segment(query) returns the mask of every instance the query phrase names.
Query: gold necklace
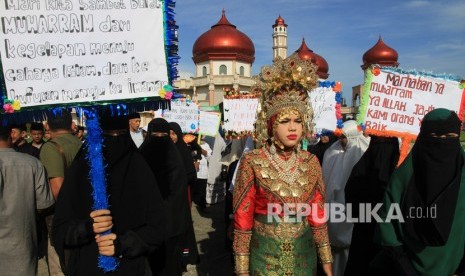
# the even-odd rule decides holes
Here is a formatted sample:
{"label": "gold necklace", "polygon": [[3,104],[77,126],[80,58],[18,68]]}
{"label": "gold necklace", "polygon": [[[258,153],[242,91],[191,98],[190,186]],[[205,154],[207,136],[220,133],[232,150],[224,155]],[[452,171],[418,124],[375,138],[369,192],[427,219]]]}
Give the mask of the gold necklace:
{"label": "gold necklace", "polygon": [[[291,158],[288,160],[283,160],[276,154],[272,155],[265,149],[265,153],[271,164],[277,171],[270,171],[270,175],[277,175],[278,178],[285,182],[289,184],[294,184],[296,180],[300,175],[300,171],[295,169],[297,167],[298,161],[297,154],[291,152]],[[294,171],[290,170],[294,169]]]}

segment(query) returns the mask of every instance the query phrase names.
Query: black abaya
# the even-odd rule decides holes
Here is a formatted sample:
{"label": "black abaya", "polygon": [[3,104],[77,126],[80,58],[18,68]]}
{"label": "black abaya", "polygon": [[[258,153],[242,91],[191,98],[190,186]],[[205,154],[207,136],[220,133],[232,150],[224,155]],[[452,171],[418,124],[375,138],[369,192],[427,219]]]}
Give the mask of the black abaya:
{"label": "black abaya", "polygon": [[[346,203],[352,204],[352,213],[359,218],[365,214],[359,214],[359,204],[370,203],[373,208],[377,203],[381,203],[388,183],[391,175],[395,168],[399,158],[399,143],[397,138],[386,138],[373,136],[367,150],[356,165],[354,166],[345,188],[345,195]],[[372,217],[371,223],[367,222],[363,223],[355,223],[354,225],[348,260],[345,271],[345,275],[371,275],[369,271],[369,264],[381,249],[373,240],[376,223]]]}
{"label": "black abaya", "polygon": [[60,257],[61,262],[66,264],[64,270],[70,275],[149,275],[148,262],[148,255],[162,244],[165,234],[165,214],[160,193],[155,185],[156,179],[142,156],[131,148],[127,137],[106,137],[104,143],[104,157],[108,164],[107,173],[107,189],[109,196],[110,211],[113,218],[113,227],[111,231],[117,235],[115,243],[116,255],[121,257],[119,267],[115,272],[105,273],[97,266],[98,249],[92,229],[92,222],[89,216],[92,210],[92,188],[89,179],[89,164],[85,156],[87,147],[83,146],[65,175],[65,180],[59,194],[56,206],[52,236],[55,248]]}
{"label": "black abaya", "polygon": [[[187,145],[183,139],[182,129],[176,122],[169,123],[170,129],[176,133],[177,137],[176,147],[182,158],[186,174],[189,192],[191,198],[195,187],[194,186],[197,179],[197,173],[194,164],[194,160],[192,156],[192,152]],[[184,238],[183,244],[184,254],[184,265],[191,264],[197,264],[199,256],[196,241],[192,218],[191,213],[189,208],[189,212],[185,212],[186,228],[186,232]],[[189,205],[191,201],[189,198]]]}
{"label": "black abaya", "polygon": [[186,234],[188,223],[191,222],[188,203],[186,174],[181,156],[176,147],[169,136],[169,126],[165,119],[157,118],[148,123],[148,136],[140,148],[141,153],[145,158],[155,176],[161,192],[167,218],[166,229],[167,237],[163,249],[156,252],[157,258],[164,263],[163,267],[152,267],[157,275],[181,275],[183,270],[182,265],[182,260],[183,238]]}

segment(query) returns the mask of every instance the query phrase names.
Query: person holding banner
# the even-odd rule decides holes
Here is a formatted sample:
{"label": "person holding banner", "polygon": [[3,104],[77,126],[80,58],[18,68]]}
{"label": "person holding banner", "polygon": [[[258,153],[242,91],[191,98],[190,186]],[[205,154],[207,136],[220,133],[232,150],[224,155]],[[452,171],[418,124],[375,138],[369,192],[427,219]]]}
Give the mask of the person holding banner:
{"label": "person holding banner", "polygon": [[[105,161],[108,165],[105,170],[107,177],[107,188],[111,210],[98,210],[92,211],[92,186],[89,179],[90,162],[86,156],[86,144],[80,149],[68,171],[58,198],[53,225],[53,241],[66,275],[139,275],[143,276],[152,275],[148,260],[150,253],[162,245],[165,234],[165,213],[160,192],[156,184],[156,180],[148,165],[141,154],[133,147],[131,139],[127,132],[127,116],[113,117],[103,112],[100,120],[104,138],[103,145],[103,153]],[[99,254],[118,257],[119,264],[115,272],[105,273],[97,264]],[[107,230],[111,230],[110,234],[100,235]]]}
{"label": "person holding banner", "polygon": [[443,108],[439,108],[427,113],[423,119],[417,139],[410,153],[400,166],[393,174],[384,197],[383,206],[379,213],[381,218],[384,222],[390,215],[389,209],[393,206],[400,208],[401,218],[393,218],[387,223],[378,223],[374,238],[384,249],[371,264],[384,273],[375,275],[418,275],[432,276],[455,274],[464,256],[465,240],[465,153],[460,144],[459,138],[461,127],[461,121],[455,112]]}
{"label": "person holding banner", "polygon": [[[325,193],[321,169],[317,158],[306,151],[301,151],[301,141],[309,129],[313,111],[307,101],[307,90],[311,90],[317,84],[316,67],[309,61],[291,58],[284,60],[278,59],[273,65],[262,69],[262,79],[253,90],[259,89],[263,96],[256,124],[257,149],[245,154],[240,162],[233,195],[234,231],[233,249],[235,257],[235,268],[237,275],[269,275],[271,270],[277,275],[315,275],[318,256],[326,275],[332,275],[331,268],[332,259],[323,206]],[[305,208],[299,208],[295,205],[311,206],[313,215]]]}

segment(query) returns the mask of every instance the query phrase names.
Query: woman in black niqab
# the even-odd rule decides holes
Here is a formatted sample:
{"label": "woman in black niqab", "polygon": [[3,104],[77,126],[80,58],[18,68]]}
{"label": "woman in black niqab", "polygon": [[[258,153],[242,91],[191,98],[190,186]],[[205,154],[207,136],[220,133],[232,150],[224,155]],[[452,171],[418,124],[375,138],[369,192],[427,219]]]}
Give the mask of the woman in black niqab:
{"label": "woman in black niqab", "polygon": [[[179,124],[175,122],[169,122],[170,129],[176,136],[177,140],[175,144],[178,150],[181,155],[186,173],[188,188],[188,198],[189,206],[191,206],[192,199],[192,192],[194,189],[195,182],[197,178],[197,173],[194,164],[194,160],[192,156],[192,152],[187,145],[183,139],[183,135],[182,130]],[[189,207],[189,212],[185,212],[185,218],[187,223],[186,228],[186,232],[184,237],[183,248],[184,263],[183,266],[187,266],[189,264],[196,265],[199,261],[199,257],[193,224],[191,213]]]}
{"label": "woman in black niqab", "polygon": [[402,203],[402,211],[406,213],[412,208],[422,208],[425,213],[434,206],[438,212],[436,218],[405,218],[405,230],[408,235],[427,246],[443,246],[447,241],[451,230],[457,202],[461,180],[462,167],[464,163],[459,137],[460,133],[461,122],[456,113],[445,109],[437,109],[425,116],[416,142],[412,150],[413,174],[404,199]]}
{"label": "woman in black niqab", "polygon": [[[396,166],[400,155],[398,138],[392,138],[372,136],[367,150],[358,162],[353,168],[345,188],[345,195],[346,203],[350,203],[352,208],[352,214],[358,218],[365,218],[365,213],[359,213],[359,204],[363,204],[370,203],[373,209],[377,203],[381,203],[390,178]],[[373,242],[373,238],[377,221],[372,218],[372,222],[355,223],[353,231],[348,260],[345,271],[345,275],[370,275],[368,265],[371,261],[381,249],[379,245]]]}
{"label": "woman in black niqab", "polygon": [[156,186],[156,179],[142,156],[134,150],[128,137],[121,130],[127,126],[127,118],[118,118],[101,119],[101,123],[104,130],[103,155],[108,166],[105,170],[107,178],[107,190],[109,197],[109,203],[113,224],[111,232],[116,234],[115,247],[115,256],[119,257],[119,266],[115,272],[104,273],[97,265],[98,249],[92,228],[93,222],[90,218],[93,204],[92,193],[92,188],[89,178],[89,163],[86,156],[87,144],[83,145],[65,174],[65,178],[56,203],[52,237],[55,248],[60,258],[63,270],[68,275],[139,275],[143,276],[152,275],[148,263],[148,256],[158,248],[164,240],[165,230],[163,226],[165,223],[164,208],[161,202],[161,196]]}
{"label": "woman in black niqab", "polygon": [[178,123],[174,122],[169,122],[170,130],[174,132],[177,137],[177,140],[175,144],[182,158],[186,173],[187,181],[191,188],[197,178],[196,173],[197,173],[194,164],[194,160],[191,151],[183,139],[183,135],[182,130]]}
{"label": "woman in black niqab", "polygon": [[168,123],[165,119],[159,118],[154,118],[148,125],[148,131],[147,138],[141,146],[140,150],[155,176],[162,195],[165,212],[167,217],[166,230],[167,239],[165,241],[164,248],[157,251],[153,259],[152,268],[157,275],[181,275],[183,270],[182,259],[183,237],[186,231],[187,222],[185,213],[190,211],[188,207],[187,188],[187,181],[186,174],[181,156],[179,152],[169,136],[170,132],[170,128]]}

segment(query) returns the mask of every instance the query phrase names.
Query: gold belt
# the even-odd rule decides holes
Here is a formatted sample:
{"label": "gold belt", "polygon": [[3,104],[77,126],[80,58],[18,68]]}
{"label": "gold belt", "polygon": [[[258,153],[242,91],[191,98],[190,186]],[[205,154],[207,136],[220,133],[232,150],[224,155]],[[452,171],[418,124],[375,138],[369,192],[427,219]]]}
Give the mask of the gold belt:
{"label": "gold belt", "polygon": [[304,233],[308,226],[306,218],[305,218],[299,223],[288,223],[284,222],[278,223],[268,224],[255,220],[254,221],[254,230],[260,234],[266,236],[279,239],[286,238],[296,238],[300,236]]}

